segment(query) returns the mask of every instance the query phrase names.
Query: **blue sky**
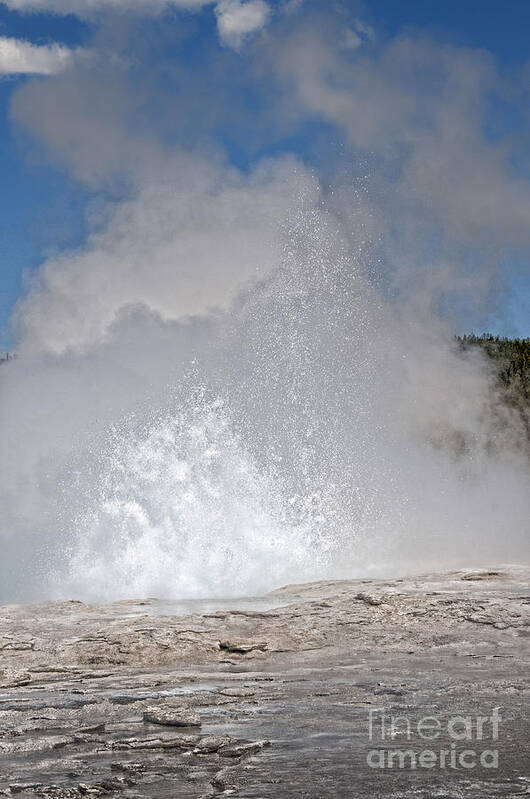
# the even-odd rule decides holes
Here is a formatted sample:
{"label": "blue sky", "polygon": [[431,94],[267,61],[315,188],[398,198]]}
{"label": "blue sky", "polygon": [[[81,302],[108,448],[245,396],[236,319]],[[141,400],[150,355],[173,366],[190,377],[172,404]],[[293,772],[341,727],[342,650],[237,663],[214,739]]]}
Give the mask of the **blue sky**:
{"label": "blue sky", "polygon": [[394,34],[405,26],[410,25],[429,31],[441,38],[460,44],[487,49],[506,65],[515,64],[527,61],[529,56],[528,38],[530,33],[530,8],[524,0],[447,0],[405,0],[399,3],[388,0],[371,0],[366,5],[375,21],[381,23],[388,34]]}
{"label": "blue sky", "polygon": [[[258,57],[251,63],[245,47],[259,52],[259,42],[245,37],[244,47],[230,47],[219,38],[211,6],[194,13],[178,9],[161,19],[145,18],[132,34],[123,18],[112,27],[99,18],[80,19],[76,16],[45,13],[19,13],[13,0],[9,4],[0,3],[0,36],[43,46],[56,42],[71,48],[93,48],[93,41],[114,47],[119,39],[135,42],[134,79],[144,93],[141,104],[131,112],[131,122],[164,142],[203,139],[225,151],[230,162],[247,170],[263,155],[293,152],[306,162],[315,163],[325,176],[344,150],[333,120],[312,111],[302,120],[271,125],[268,109],[270,94],[277,90],[257,68]],[[25,74],[6,74],[0,78],[0,165],[2,180],[0,195],[0,256],[2,283],[0,290],[0,347],[5,350],[17,345],[9,329],[9,317],[23,290],[24,274],[36,270],[45,259],[83,245],[87,232],[87,210],[110,194],[115,198],[123,190],[121,186],[96,186],[81,178],[70,165],[53,156],[38,140],[38,121],[30,132],[12,118],[11,101],[26,83],[54,82],[55,76],[40,78]],[[530,72],[523,72],[529,60],[530,6],[526,0],[443,2],[436,0],[372,0],[367,4],[344,2],[336,7],[345,20],[357,19],[374,29],[379,42],[390,41],[405,30],[417,38],[427,34],[436,42],[462,48],[483,48],[493,55],[499,77],[515,78],[519,91]],[[491,329],[509,334],[530,335],[530,289],[525,244],[515,253],[499,251],[504,285],[502,306],[494,310],[488,323]],[[507,90],[507,106],[503,107],[499,93],[491,107],[486,138],[493,139],[498,127],[515,142],[510,158],[523,175],[527,169],[527,127],[519,119],[525,113],[523,97]],[[195,82],[193,119],[208,116],[212,102],[231,106],[230,114],[218,116],[198,134],[196,123],[186,132],[186,121],[171,105],[171,97],[180,98],[182,76]],[[329,3],[311,2],[296,11],[299,17],[326,13]],[[164,120],[158,127],[152,123],[164,104]],[[139,47],[140,32],[146,37],[145,52]],[[280,25],[273,13],[270,34]],[[253,75],[247,84],[241,76],[247,69]],[[276,4],[273,10],[278,18],[284,5]],[[156,77],[151,67],[157,62]],[[263,124],[253,124],[263,116]],[[150,85],[155,96],[149,97]]]}
{"label": "blue sky", "polygon": [[[17,139],[9,120],[9,104],[12,92],[26,76],[4,76],[0,81],[0,167],[2,178],[2,187],[0,191],[0,254],[2,274],[2,285],[0,289],[0,348],[8,348],[12,343],[7,327],[10,313],[22,289],[23,271],[37,267],[47,250],[78,240],[83,228],[83,194],[62,175],[45,164],[35,162]],[[81,43],[87,34],[87,26],[73,16],[63,17],[47,14],[21,14],[10,11],[0,2],[0,35],[26,39],[35,43],[45,43],[58,40],[74,46]]]}

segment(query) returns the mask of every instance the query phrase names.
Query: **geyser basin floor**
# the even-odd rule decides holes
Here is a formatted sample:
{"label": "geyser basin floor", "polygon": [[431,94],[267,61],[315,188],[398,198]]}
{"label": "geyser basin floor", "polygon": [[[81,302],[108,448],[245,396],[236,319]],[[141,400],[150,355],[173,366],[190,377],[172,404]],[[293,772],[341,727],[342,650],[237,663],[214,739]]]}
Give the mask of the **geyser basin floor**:
{"label": "geyser basin floor", "polygon": [[[530,569],[509,567],[490,571],[466,571],[393,581],[342,581],[284,588],[262,600],[273,609],[209,610],[184,616],[147,615],[157,603],[147,603],[145,616],[138,615],[137,602],[92,607],[76,602],[53,602],[30,606],[7,606],[0,609],[0,794],[27,797],[121,796],[126,797],[210,797],[226,792],[238,797],[477,797],[510,797],[528,795],[527,721],[530,600],[528,590]],[[145,709],[154,705],[167,709],[191,709],[200,714],[202,727],[177,728],[143,721]],[[411,768],[411,752],[430,766]],[[394,716],[397,737],[389,735],[390,716]],[[387,726],[383,737],[380,710],[384,708]],[[426,716],[434,717],[422,727],[417,726]],[[484,717],[479,737],[477,717]],[[372,710],[372,740],[368,734]],[[395,758],[388,768],[389,751]]]}

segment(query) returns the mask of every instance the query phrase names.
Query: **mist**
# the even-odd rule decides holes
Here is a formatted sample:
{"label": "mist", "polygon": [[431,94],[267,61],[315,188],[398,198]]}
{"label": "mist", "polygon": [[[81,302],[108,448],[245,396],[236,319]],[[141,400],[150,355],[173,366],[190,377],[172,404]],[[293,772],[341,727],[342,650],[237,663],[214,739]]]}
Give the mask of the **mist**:
{"label": "mist", "polygon": [[[28,79],[13,95],[12,120],[33,154],[65,172],[91,195],[87,236],[76,248],[47,257],[28,281],[13,318],[18,358],[0,369],[2,500],[0,599],[244,596],[305,580],[403,574],[451,567],[527,562],[529,551],[529,463],[518,421],[498,399],[494,376],[480,354],[457,349],[454,334],[483,324],[498,308],[502,253],[520,253],[528,243],[529,184],[512,169],[513,151],[484,135],[488,97],[507,88],[488,53],[440,44],[415,34],[384,42],[360,20],[281,12],[252,42],[206,53],[202,103],[183,61],[174,69],[177,98],[169,105],[162,80],[168,66],[138,24],[110,15],[101,19],[90,47],[95,59],[73,64],[58,76]],[[304,157],[294,154],[284,142],[306,129],[314,142]],[[248,144],[236,164],[229,154],[241,134]],[[134,58],[147,58],[147,77],[134,75]],[[250,110],[240,98],[247,91],[261,98]],[[434,74],[436,93],[424,80]]]}

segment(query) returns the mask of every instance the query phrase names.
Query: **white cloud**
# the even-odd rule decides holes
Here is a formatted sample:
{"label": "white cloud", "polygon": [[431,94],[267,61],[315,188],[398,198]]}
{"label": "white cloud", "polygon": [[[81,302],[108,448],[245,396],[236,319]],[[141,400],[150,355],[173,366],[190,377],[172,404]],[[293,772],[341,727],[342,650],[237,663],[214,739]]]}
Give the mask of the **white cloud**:
{"label": "white cloud", "polygon": [[373,39],[375,35],[374,29],[370,26],[364,23],[359,19],[354,19],[354,27],[358,34],[362,37],[366,39]]}
{"label": "white cloud", "polygon": [[280,8],[283,12],[289,14],[295,12],[303,6],[304,0],[284,0]]}
{"label": "white cloud", "polygon": [[130,13],[130,12],[158,14],[170,5],[193,10],[212,3],[212,0],[3,0],[4,5],[15,11],[26,12],[48,12],[67,15],[72,14],[85,18],[102,11],[109,11]]}
{"label": "white cloud", "polygon": [[355,49],[362,45],[367,40],[372,40],[375,34],[373,28],[364,24],[361,20],[355,19],[353,25],[353,29],[350,28],[346,29],[345,36],[345,45],[347,49]]}
{"label": "white cloud", "polygon": [[4,0],[0,0],[0,5],[4,5],[14,11],[52,13],[67,15],[72,14],[85,19],[106,11],[115,13],[157,15],[169,8],[178,8],[191,11],[197,11],[206,6],[215,5],[219,36],[223,44],[238,50],[248,36],[264,27],[269,20],[271,9],[265,0],[199,0]]}
{"label": "white cloud", "polygon": [[241,0],[220,0],[216,7],[219,35],[223,43],[237,50],[249,35],[263,28],[267,23],[271,13],[270,8],[264,0],[248,0],[248,2],[241,2]]}
{"label": "white cloud", "polygon": [[350,29],[346,29],[345,34],[345,47],[348,49],[355,49],[362,45],[362,40],[358,34],[354,31]]}
{"label": "white cloud", "polygon": [[76,52],[62,45],[54,44],[43,46],[38,46],[26,41],[12,38],[0,37],[0,74],[8,75],[21,74],[35,74],[50,75],[59,73],[72,64]]}

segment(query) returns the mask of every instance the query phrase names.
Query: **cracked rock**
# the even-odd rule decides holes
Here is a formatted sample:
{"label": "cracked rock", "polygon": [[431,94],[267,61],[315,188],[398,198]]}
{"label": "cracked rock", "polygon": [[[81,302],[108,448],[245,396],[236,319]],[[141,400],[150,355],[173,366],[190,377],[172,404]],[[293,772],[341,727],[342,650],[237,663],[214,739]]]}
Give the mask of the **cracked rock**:
{"label": "cracked rock", "polygon": [[133,737],[115,741],[111,741],[108,745],[111,749],[118,750],[142,750],[165,749],[189,749],[197,745],[200,739],[199,736],[168,735],[168,736],[141,738]]}
{"label": "cracked rock", "polygon": [[265,651],[267,648],[267,641],[230,640],[229,640],[219,642],[219,648],[228,652],[242,654],[246,654],[253,651]]}
{"label": "cracked rock", "polygon": [[355,595],[355,599],[363,601],[367,604],[371,606],[379,606],[383,604],[383,599],[367,593],[363,592],[359,592]]}
{"label": "cracked rock", "polygon": [[213,787],[221,791],[237,791],[241,786],[241,777],[232,769],[227,767],[217,772],[212,780]]}
{"label": "cracked rock", "polygon": [[2,669],[0,672],[0,688],[6,688],[23,686],[29,684],[31,681],[31,674],[26,671],[7,669]]}
{"label": "cracked rock", "polygon": [[228,736],[217,735],[219,736],[206,736],[200,740],[200,741],[193,751],[196,754],[208,754],[217,752],[221,748],[226,746],[232,743],[232,739]]}
{"label": "cracked rock", "polygon": [[241,757],[250,756],[260,751],[265,747],[270,745],[270,741],[266,740],[261,740],[261,741],[242,743],[231,743],[219,749],[219,754],[223,757],[237,758]]}
{"label": "cracked rock", "polygon": [[196,727],[201,726],[201,720],[199,714],[190,708],[185,706],[165,705],[149,706],[143,713],[144,721],[160,725],[183,727]]}

